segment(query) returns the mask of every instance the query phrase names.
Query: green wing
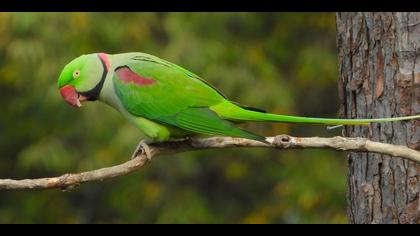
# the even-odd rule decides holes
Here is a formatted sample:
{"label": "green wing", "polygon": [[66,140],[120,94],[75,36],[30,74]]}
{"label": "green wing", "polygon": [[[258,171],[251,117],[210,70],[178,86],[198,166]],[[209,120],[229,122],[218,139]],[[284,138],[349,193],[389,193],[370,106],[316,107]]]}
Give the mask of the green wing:
{"label": "green wing", "polygon": [[[180,67],[153,56],[147,57],[142,55],[131,58],[123,64],[132,72],[120,73],[119,68],[117,68],[113,78],[114,86],[116,93],[126,110],[136,116],[140,116],[160,123],[172,125],[193,132],[212,135],[224,135],[240,137],[263,141],[265,138],[240,129],[229,122],[220,118],[215,112],[209,109],[209,107],[220,103],[226,100],[221,93],[190,72]],[[138,76],[142,78],[145,83],[141,85],[141,79],[137,84],[127,73],[133,73],[134,77]]]}

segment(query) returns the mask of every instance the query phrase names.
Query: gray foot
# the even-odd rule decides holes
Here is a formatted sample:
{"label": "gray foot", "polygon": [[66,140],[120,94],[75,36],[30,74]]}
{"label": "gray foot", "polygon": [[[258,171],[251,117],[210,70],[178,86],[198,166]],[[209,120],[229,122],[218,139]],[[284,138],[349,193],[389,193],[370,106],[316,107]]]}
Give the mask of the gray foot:
{"label": "gray foot", "polygon": [[131,159],[133,159],[137,157],[139,153],[144,153],[149,162],[150,160],[151,162],[152,156],[151,157],[150,147],[148,145],[147,141],[143,140],[141,140],[135,150],[132,156],[131,155]]}

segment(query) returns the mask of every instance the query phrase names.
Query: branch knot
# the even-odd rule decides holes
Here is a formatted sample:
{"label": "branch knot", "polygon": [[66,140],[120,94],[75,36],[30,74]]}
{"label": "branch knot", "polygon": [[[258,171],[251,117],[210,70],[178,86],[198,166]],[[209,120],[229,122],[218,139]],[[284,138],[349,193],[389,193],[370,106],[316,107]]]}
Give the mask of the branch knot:
{"label": "branch knot", "polygon": [[279,135],[275,136],[273,141],[272,144],[276,148],[282,149],[293,148],[295,147],[297,142],[296,142],[295,138],[288,135]]}

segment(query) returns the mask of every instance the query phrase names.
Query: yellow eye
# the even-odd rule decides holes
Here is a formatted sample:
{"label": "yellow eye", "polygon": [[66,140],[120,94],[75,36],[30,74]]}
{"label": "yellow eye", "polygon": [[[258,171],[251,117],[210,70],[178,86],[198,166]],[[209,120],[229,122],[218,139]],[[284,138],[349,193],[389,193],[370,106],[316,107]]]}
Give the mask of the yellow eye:
{"label": "yellow eye", "polygon": [[74,71],[73,76],[73,78],[78,78],[80,76],[80,72],[81,71],[78,70]]}

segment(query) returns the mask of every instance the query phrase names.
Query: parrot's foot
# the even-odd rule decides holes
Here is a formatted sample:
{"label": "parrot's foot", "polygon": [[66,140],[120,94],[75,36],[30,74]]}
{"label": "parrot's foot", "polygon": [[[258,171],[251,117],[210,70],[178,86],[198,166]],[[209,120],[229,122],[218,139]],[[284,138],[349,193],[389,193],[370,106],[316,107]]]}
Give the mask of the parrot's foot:
{"label": "parrot's foot", "polygon": [[144,153],[149,162],[150,162],[152,158],[150,148],[146,140],[141,140],[135,150],[132,156],[131,155],[131,159],[133,159],[137,157],[139,153]]}

